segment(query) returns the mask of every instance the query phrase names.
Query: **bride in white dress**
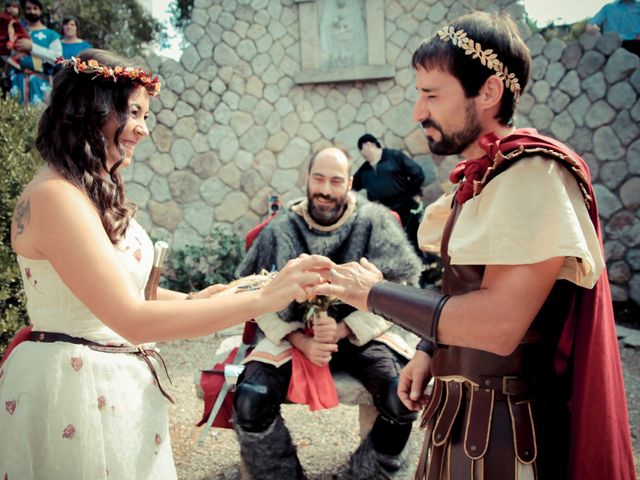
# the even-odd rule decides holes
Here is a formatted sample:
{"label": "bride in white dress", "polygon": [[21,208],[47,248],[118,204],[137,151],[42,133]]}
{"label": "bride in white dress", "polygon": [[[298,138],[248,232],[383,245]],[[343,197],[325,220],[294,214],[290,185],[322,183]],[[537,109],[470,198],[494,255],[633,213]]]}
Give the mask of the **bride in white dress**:
{"label": "bride in white dress", "polygon": [[33,330],[29,339],[17,345],[0,369],[0,479],[172,479],[176,477],[168,428],[167,403],[155,372],[162,369],[154,355],[144,356],[134,346],[151,349],[150,343],[205,335],[266,312],[279,310],[294,300],[304,301],[308,288],[323,281],[326,274],[313,267],[330,268],[329,261],[315,257],[294,260],[262,289],[224,297],[210,297],[222,287],[215,285],[195,294],[188,303],[186,294],[159,288],[156,301],[144,301],[144,291],[154,255],[150,239],[133,217],[134,207],[126,201],[120,169],[129,165],[137,143],[149,134],[145,123],[151,97],[159,92],[159,82],[140,69],[127,68],[123,60],[105,51],[87,50],[77,58],[64,63],[62,71],[55,77],[51,100],[40,121],[36,143],[46,165],[26,187],[18,200],[12,224],[12,247],[17,254],[28,302],[27,307]]}

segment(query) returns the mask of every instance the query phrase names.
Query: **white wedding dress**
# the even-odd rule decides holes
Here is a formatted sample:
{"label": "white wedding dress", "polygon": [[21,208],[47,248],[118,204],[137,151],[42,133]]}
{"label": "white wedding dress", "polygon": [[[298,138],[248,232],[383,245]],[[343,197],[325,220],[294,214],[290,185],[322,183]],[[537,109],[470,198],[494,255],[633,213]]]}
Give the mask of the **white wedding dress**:
{"label": "white wedding dress", "polygon": [[[26,341],[17,346],[0,370],[0,480],[48,479],[136,479],[176,479],[176,473],[172,455],[168,423],[168,401],[161,393],[148,366],[142,357],[133,354],[99,352],[82,345],[61,342],[45,343]],[[90,312],[65,285],[49,262],[18,257],[28,303],[27,308],[34,331],[57,332],[106,344],[116,345],[128,343]],[[145,231],[133,220],[124,239],[115,247],[120,260],[131,274],[142,297],[153,259],[153,247]],[[161,380],[163,368],[154,363]]]}

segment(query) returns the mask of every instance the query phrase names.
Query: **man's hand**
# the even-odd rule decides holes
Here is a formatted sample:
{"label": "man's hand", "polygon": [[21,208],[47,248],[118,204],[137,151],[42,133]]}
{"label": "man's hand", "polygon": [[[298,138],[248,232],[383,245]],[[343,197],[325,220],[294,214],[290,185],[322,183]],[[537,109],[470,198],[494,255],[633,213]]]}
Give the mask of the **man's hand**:
{"label": "man's hand", "polygon": [[397,392],[398,396],[405,406],[411,410],[417,411],[423,408],[429,398],[425,393],[426,386],[431,377],[431,359],[425,352],[418,350],[412,359],[402,370],[400,374]]}
{"label": "man's hand", "polygon": [[331,343],[336,344],[341,340],[352,334],[348,326],[342,322],[338,323],[335,319],[331,317],[325,312],[321,312],[315,320],[313,325],[314,337],[313,337],[315,341],[323,343]]}
{"label": "man's hand", "polygon": [[14,47],[16,51],[28,53],[31,52],[32,48],[32,42],[30,39],[26,38],[21,38],[16,40]]}
{"label": "man's hand", "polygon": [[598,25],[592,24],[587,24],[586,27],[586,31],[593,34],[600,33],[601,30],[600,29]]}
{"label": "man's hand", "polygon": [[351,262],[341,265],[336,265],[331,269],[327,278],[328,283],[321,284],[313,288],[311,291],[317,295],[324,295],[336,297],[345,303],[349,304],[362,311],[367,311],[367,299],[369,291],[374,284],[383,280],[383,273],[365,258],[361,258],[360,262]]}
{"label": "man's hand", "polygon": [[299,331],[289,334],[288,339],[291,344],[300,351],[313,363],[319,366],[327,365],[330,361],[333,353],[338,351],[338,346],[334,343],[323,343],[319,342]]}

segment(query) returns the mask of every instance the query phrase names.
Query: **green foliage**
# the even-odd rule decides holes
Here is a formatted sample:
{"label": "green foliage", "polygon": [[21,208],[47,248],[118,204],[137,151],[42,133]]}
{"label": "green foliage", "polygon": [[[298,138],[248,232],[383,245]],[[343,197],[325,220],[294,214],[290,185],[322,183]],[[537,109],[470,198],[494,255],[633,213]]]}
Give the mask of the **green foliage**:
{"label": "green foliage", "polygon": [[172,15],[172,23],[176,28],[178,30],[183,30],[189,23],[191,19],[191,12],[194,4],[194,0],[173,0],[170,5],[169,9]]}
{"label": "green foliage", "polygon": [[547,42],[554,38],[558,38],[564,42],[569,43],[577,41],[586,30],[587,20],[583,20],[569,25],[556,25],[552,23],[546,27],[539,30],[539,31]]}
{"label": "green foliage", "polygon": [[37,123],[41,110],[37,108],[23,108],[14,99],[0,100],[0,160],[0,221],[0,355],[4,352],[6,345],[20,327],[28,324],[20,272],[11,245],[10,231],[13,211],[18,197],[26,184],[30,181],[40,164],[40,158],[34,147]]}
{"label": "green foliage", "polygon": [[183,292],[199,291],[214,283],[227,283],[235,278],[235,270],[244,256],[243,242],[233,233],[221,225],[217,225],[208,239],[201,245],[190,245],[178,250],[169,252],[161,285],[162,287]]}
{"label": "green foliage", "polygon": [[150,44],[155,41],[162,42],[166,40],[166,33],[164,27],[152,17],[150,13],[136,0],[103,1],[87,0],[44,0],[45,9],[50,17],[49,27],[59,32],[62,31],[62,18],[66,15],[75,15],[80,21],[79,36],[88,41],[95,47],[109,50],[127,57],[133,57],[137,55],[144,55]]}

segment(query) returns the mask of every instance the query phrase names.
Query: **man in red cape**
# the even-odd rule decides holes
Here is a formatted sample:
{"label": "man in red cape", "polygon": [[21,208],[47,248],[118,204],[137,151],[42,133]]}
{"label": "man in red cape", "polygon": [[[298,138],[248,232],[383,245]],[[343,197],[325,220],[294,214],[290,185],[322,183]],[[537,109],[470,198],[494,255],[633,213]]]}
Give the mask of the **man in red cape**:
{"label": "man in red cape", "polygon": [[[458,189],[427,208],[419,233],[421,249],[440,249],[444,267],[442,292],[425,291],[381,281],[383,275],[367,260],[334,267],[330,283],[316,288],[319,294],[333,295],[361,309],[367,309],[412,330],[423,338],[417,354],[402,372],[398,395],[412,409],[424,408],[422,425],[428,430],[416,478],[559,479],[634,479],[635,475],[625,395],[596,203],[586,164],[573,150],[531,129],[515,129],[512,119],[517,102],[529,79],[531,56],[511,17],[477,12],[457,19],[420,45],[412,57],[418,93],[413,116],[423,127],[432,153],[444,155],[461,154],[463,159],[450,175]],[[433,376],[434,387],[430,398],[424,395],[425,382]]]}

